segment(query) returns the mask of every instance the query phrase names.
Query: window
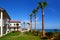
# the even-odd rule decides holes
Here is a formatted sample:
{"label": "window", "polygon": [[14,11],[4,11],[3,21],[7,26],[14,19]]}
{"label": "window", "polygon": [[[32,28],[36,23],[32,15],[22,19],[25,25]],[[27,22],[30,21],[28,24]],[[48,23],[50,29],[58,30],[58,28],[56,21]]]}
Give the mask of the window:
{"label": "window", "polygon": [[15,24],[14,23],[14,25],[15,25]]}
{"label": "window", "polygon": [[11,24],[10,23],[10,25],[11,25]]}
{"label": "window", "polygon": [[16,25],[19,26],[18,22]]}

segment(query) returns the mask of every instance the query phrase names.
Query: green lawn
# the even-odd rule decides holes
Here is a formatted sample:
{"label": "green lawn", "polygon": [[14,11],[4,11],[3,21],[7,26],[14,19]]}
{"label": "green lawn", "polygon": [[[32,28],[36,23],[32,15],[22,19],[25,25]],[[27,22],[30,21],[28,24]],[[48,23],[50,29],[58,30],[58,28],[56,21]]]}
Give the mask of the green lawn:
{"label": "green lawn", "polygon": [[15,33],[12,32],[10,33],[9,33],[6,35],[0,38],[0,40],[39,40],[41,39],[37,36],[34,36],[34,35],[30,33],[26,33],[22,34],[18,32],[13,32]]}

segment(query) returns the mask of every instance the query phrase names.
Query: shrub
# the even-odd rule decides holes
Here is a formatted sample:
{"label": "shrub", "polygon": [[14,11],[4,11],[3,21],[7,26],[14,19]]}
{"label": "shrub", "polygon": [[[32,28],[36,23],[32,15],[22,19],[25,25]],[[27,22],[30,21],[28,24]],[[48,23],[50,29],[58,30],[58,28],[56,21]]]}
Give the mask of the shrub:
{"label": "shrub", "polygon": [[41,37],[40,39],[43,40],[47,40],[49,38],[45,37]]}
{"label": "shrub", "polygon": [[38,31],[32,31],[32,33],[36,36],[38,36]]}
{"label": "shrub", "polygon": [[29,35],[33,35],[32,32],[26,32],[23,34]]}
{"label": "shrub", "polygon": [[28,31],[31,32],[31,30]]}
{"label": "shrub", "polygon": [[52,36],[53,38],[53,32],[46,32],[46,36],[50,39]]}
{"label": "shrub", "polygon": [[58,34],[58,29],[54,29],[54,36],[57,37],[59,33]]}

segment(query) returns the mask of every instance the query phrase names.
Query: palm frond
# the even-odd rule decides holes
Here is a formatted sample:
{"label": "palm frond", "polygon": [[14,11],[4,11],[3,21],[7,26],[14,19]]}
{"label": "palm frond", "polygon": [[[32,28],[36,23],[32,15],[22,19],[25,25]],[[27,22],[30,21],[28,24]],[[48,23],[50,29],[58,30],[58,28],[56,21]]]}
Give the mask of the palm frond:
{"label": "palm frond", "polygon": [[26,23],[29,25],[30,25],[30,23]]}
{"label": "palm frond", "polygon": [[39,10],[39,6],[38,5],[36,9]]}
{"label": "palm frond", "polygon": [[29,15],[30,17],[31,20],[33,15],[32,13]]}
{"label": "palm frond", "polygon": [[38,2],[38,7],[41,8],[42,4],[41,6],[41,2]]}
{"label": "palm frond", "polygon": [[33,14],[36,14],[38,10],[36,9],[34,9],[33,12]]}
{"label": "palm frond", "polygon": [[47,4],[47,2],[43,2],[44,6],[44,8]]}
{"label": "palm frond", "polygon": [[39,8],[44,8],[47,4],[47,2],[39,2],[38,4]]}
{"label": "palm frond", "polygon": [[34,15],[32,14],[28,15],[30,16]]}

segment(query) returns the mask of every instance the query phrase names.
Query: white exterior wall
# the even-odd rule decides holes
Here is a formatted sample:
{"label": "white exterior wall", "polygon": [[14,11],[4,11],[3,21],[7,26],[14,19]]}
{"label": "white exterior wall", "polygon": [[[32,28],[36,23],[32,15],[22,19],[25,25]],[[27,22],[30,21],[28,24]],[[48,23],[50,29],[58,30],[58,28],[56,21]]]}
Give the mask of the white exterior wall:
{"label": "white exterior wall", "polygon": [[[2,36],[7,33],[8,26],[9,24],[7,26],[7,23],[9,19],[7,21],[7,18],[3,17],[3,12],[1,12],[0,15],[1,15],[0,22],[0,36]],[[4,18],[4,19],[3,20],[3,18]]]}
{"label": "white exterior wall", "polygon": [[[11,25],[10,26],[18,26],[16,24],[18,23],[10,23]],[[18,22],[19,26],[21,26],[20,22],[19,24]],[[14,25],[14,24],[15,24],[16,25]]]}
{"label": "white exterior wall", "polygon": [[7,17],[6,21],[7,27],[6,25],[7,30],[6,31],[6,35],[9,31],[10,33],[9,26],[10,28],[9,23],[9,19]]}
{"label": "white exterior wall", "polygon": [[9,30],[9,27],[8,29],[9,25],[9,21],[8,23],[9,19],[4,17],[3,22],[3,29],[4,35],[6,33],[7,34]]}
{"label": "white exterior wall", "polygon": [[[16,26],[17,23],[10,23],[10,27],[17,27],[17,24]],[[14,31],[14,28],[9,29],[12,31]],[[21,23],[18,23],[20,25],[18,27],[21,27]],[[18,30],[20,31],[22,29],[19,28]],[[17,28],[15,28],[15,31],[17,31]],[[14,24],[15,24],[15,25],[14,26]]]}
{"label": "white exterior wall", "polygon": [[1,37],[3,34],[3,12],[1,12],[1,23],[0,21],[1,25]]}
{"label": "white exterior wall", "polygon": [[0,28],[1,26],[1,17],[0,19]]}
{"label": "white exterior wall", "polygon": [[0,20],[0,36],[1,34],[1,18]]}

